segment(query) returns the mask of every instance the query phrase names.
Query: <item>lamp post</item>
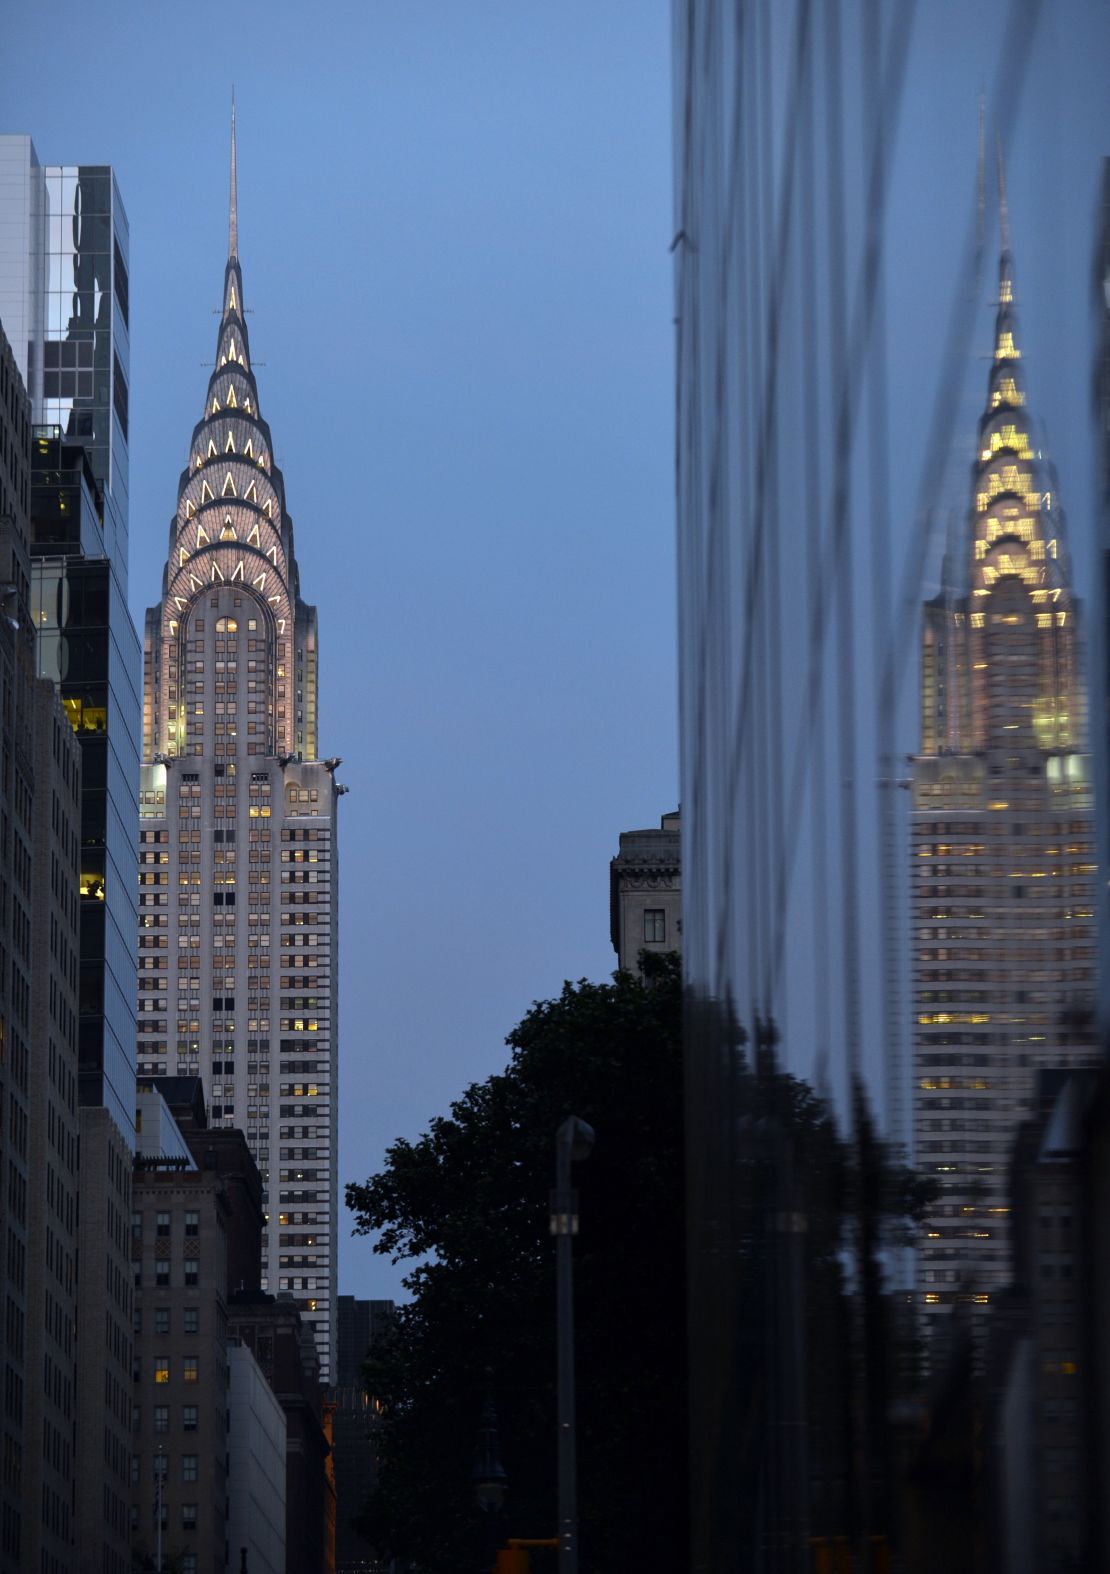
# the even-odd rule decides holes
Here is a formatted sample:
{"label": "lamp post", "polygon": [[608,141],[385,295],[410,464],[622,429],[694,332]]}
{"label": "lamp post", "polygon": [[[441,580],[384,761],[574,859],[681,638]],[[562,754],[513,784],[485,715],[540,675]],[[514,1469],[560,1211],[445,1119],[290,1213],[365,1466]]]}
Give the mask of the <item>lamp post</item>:
{"label": "lamp post", "polygon": [[593,1128],[575,1115],[562,1122],[556,1134],[555,1188],[551,1201],[550,1230],[556,1238],[557,1334],[558,1527],[558,1574],[577,1574],[576,1435],[575,1406],[572,1251],[573,1236],[578,1232],[577,1196],[571,1186],[571,1165],[588,1157],[596,1138]]}
{"label": "lamp post", "polygon": [[507,1490],[507,1476],[500,1459],[496,1411],[492,1398],[487,1395],[483,1405],[479,1434],[478,1455],[471,1475],[476,1500],[483,1513],[483,1568],[486,1574],[493,1569],[499,1540],[499,1518]]}

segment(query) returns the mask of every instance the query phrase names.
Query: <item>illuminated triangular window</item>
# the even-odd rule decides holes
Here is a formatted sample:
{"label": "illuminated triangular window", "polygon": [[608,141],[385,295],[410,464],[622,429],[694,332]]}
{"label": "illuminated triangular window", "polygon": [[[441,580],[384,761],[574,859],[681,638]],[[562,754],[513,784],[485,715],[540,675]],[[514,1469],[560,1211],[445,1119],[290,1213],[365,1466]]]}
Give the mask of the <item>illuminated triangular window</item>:
{"label": "illuminated triangular window", "polygon": [[252,480],[244,495],[244,500],[257,502],[257,493],[255,481]]}
{"label": "illuminated triangular window", "polygon": [[252,403],[248,395],[244,403],[244,409],[248,414],[252,413]]}
{"label": "illuminated triangular window", "polygon": [[213,500],[213,494],[206,479],[202,486],[201,499],[202,503]]}
{"label": "illuminated triangular window", "polygon": [[272,518],[272,503],[270,499],[267,499],[263,506],[263,511],[267,518]]}
{"label": "illuminated triangular window", "polygon": [[257,522],[253,523],[247,539],[247,544],[251,544],[256,546],[260,546],[260,541],[259,528]]}
{"label": "illuminated triangular window", "polygon": [[237,301],[234,283],[232,282],[229,289],[228,306],[228,310],[238,310]]}
{"label": "illuminated triangular window", "polygon": [[221,495],[225,497],[229,495],[233,496],[237,496],[236,490],[231,472],[228,471],[225,477]]}
{"label": "illuminated triangular window", "polygon": [[179,566],[183,566],[189,556],[188,551],[183,547],[179,549]]}
{"label": "illuminated triangular window", "polygon": [[236,452],[233,434],[229,429],[225,446],[225,453],[229,452],[233,453]]}
{"label": "illuminated triangular window", "polygon": [[210,413],[214,414],[220,412],[221,407],[218,399],[214,394]]}
{"label": "illuminated triangular window", "polygon": [[202,523],[197,529],[196,544],[198,549],[202,546],[210,543],[210,539]]}
{"label": "illuminated triangular window", "polygon": [[233,541],[237,540],[234,529],[229,519],[221,529],[220,541]]}
{"label": "illuminated triangular window", "polygon": [[245,457],[254,457],[253,446],[253,440],[249,437],[243,451]]}
{"label": "illuminated triangular window", "polygon": [[234,386],[229,383],[227,402],[229,408],[237,408],[237,403]]}
{"label": "illuminated triangular window", "polygon": [[215,457],[217,454],[217,450],[214,441],[214,439],[210,438],[208,446],[207,457]]}
{"label": "illuminated triangular window", "polygon": [[1020,358],[1020,351],[1015,347],[1012,330],[1005,330],[999,333],[995,354],[995,360],[1015,359]]}
{"label": "illuminated triangular window", "polygon": [[257,466],[260,468],[265,469],[265,454],[259,454],[257,461]]}
{"label": "illuminated triangular window", "polygon": [[188,500],[186,504],[186,520],[190,519],[196,514],[196,508],[192,500]]}

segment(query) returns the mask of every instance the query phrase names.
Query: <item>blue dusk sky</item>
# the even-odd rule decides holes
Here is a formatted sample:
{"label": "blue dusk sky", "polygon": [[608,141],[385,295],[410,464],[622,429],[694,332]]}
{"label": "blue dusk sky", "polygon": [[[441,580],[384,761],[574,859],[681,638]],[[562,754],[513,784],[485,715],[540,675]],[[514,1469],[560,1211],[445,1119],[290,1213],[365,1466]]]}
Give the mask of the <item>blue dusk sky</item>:
{"label": "blue dusk sky", "polygon": [[[344,0],[328,5],[57,3],[9,8],[0,27],[0,131],[30,132],[43,162],[113,164],[129,219],[131,276],[130,599],[136,623],[158,595],[178,477],[203,403],[227,247],[228,113],[233,82],[239,106],[239,245],[261,401],[284,473],[305,597],[320,608],[323,755],[342,755],[341,884],[340,1184],[372,1174],[395,1136],[415,1137],[470,1082],[505,1065],[504,1037],[535,999],[556,994],[565,978],[604,978],[615,964],[608,933],[608,864],[621,830],[652,825],[678,802],[674,582],[671,14],[667,0]],[[1011,217],[1032,404],[1044,419],[1072,524],[1081,593],[1086,578],[1093,465],[1088,431],[1090,266],[1099,158],[1110,150],[1110,9],[1094,0],[1045,5],[1027,97],[1009,156]],[[920,6],[894,159],[888,294],[895,519],[910,520],[975,168],[978,95],[992,77],[1008,2],[929,0]],[[986,307],[969,348],[949,501],[962,510],[990,339]],[[340,1291],[371,1296],[396,1294],[400,1276],[340,1223]]]}

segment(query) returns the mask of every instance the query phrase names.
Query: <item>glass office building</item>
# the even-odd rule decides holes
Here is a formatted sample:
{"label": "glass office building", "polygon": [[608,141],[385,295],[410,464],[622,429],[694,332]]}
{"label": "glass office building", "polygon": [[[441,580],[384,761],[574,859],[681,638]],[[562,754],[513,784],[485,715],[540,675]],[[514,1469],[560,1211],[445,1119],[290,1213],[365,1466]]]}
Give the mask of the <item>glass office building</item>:
{"label": "glass office building", "polygon": [[0,305],[31,399],[33,418],[31,541],[39,671],[56,682],[83,750],[80,1097],[85,1105],[104,1104],[128,1142],[133,1141],[135,1082],[137,815],[138,752],[141,723],[141,668],[138,638],[127,605],[128,533],[129,323],[128,224],[112,169],[101,165],[42,165],[28,136],[0,138],[0,235],[4,242]]}
{"label": "glass office building", "polygon": [[[897,8],[869,31],[866,5],[675,0],[674,17],[676,438],[684,969],[688,988],[686,1097],[692,1570],[800,1570],[857,1526],[845,1426],[853,1411],[850,1312],[810,1246],[834,1176],[814,1162],[779,1070],[831,1094],[842,1113],[869,1043],[874,1074],[882,1034],[881,947],[898,929],[874,919],[876,855],[866,832],[884,819],[875,766],[876,655],[889,605],[874,593],[890,565],[885,533],[871,535],[870,508],[883,481],[867,470],[884,230],[881,150],[888,131],[879,102],[879,71],[906,46]],[[873,1494],[867,1533],[882,1534],[884,1517]]]}

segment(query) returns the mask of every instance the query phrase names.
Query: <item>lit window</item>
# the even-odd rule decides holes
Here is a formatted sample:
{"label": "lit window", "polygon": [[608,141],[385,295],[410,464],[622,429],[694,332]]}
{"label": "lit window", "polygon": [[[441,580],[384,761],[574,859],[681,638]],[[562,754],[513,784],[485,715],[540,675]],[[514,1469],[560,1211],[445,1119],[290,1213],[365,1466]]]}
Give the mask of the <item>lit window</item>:
{"label": "lit window", "polygon": [[183,1364],[183,1381],[188,1384],[195,1384],[198,1380],[198,1358],[194,1357],[185,1357]]}
{"label": "lit window", "polygon": [[156,1358],[154,1364],[154,1374],[156,1384],[168,1384],[170,1377],[170,1364],[168,1358]]}

